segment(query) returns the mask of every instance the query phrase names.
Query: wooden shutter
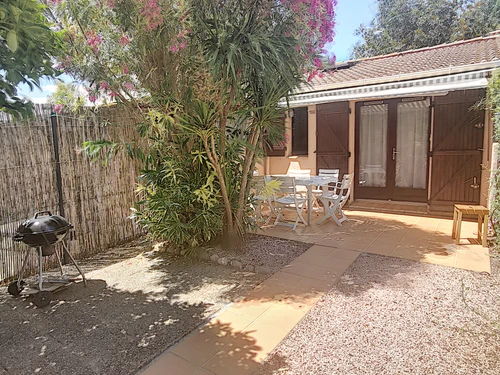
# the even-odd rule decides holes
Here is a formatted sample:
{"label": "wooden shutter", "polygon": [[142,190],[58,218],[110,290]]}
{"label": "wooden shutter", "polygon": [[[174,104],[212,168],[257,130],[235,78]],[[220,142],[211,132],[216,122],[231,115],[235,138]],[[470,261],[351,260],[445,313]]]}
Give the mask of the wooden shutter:
{"label": "wooden shutter", "polygon": [[[263,138],[263,144],[265,156],[272,157],[284,157],[287,149],[286,144],[286,140],[284,139],[278,142],[271,142],[267,133],[264,129]],[[283,117],[282,122],[282,126],[283,136],[285,136],[286,129],[285,126],[285,117]]]}
{"label": "wooden shutter", "polygon": [[317,105],[317,148],[316,152],[317,162],[317,169],[330,169],[340,169],[340,176],[348,172],[348,160],[350,156],[349,147],[349,102],[330,103]]}
{"label": "wooden shutter", "polygon": [[483,110],[473,110],[472,107],[486,94],[482,88],[478,90],[456,91],[444,96],[435,98],[433,136],[431,182],[430,209],[434,211],[452,211],[454,203],[466,203],[479,204],[480,197],[481,170],[485,114]]}

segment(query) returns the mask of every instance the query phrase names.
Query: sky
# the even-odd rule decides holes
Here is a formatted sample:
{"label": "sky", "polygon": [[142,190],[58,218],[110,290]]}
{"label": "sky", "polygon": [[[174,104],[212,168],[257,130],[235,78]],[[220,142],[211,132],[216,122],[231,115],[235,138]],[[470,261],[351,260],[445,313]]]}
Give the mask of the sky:
{"label": "sky", "polygon": [[[336,11],[336,34],[333,44],[326,47],[329,52],[335,54],[337,62],[348,60],[352,47],[359,39],[354,34],[355,29],[362,23],[368,24],[374,17],[376,12],[376,0],[338,0]],[[42,80],[41,84],[42,90],[36,88],[31,93],[27,85],[21,85],[18,93],[22,96],[26,96],[37,103],[42,103],[46,102],[46,98],[56,90],[56,83],[52,80]],[[69,82],[71,77],[66,76],[62,76],[64,81]]]}
{"label": "sky", "polygon": [[368,24],[375,16],[377,8],[377,0],[338,0],[336,11],[336,35],[332,46],[327,49],[331,50],[335,54],[337,62],[349,60],[348,59],[353,46],[360,39],[354,35],[354,32],[361,23]]}

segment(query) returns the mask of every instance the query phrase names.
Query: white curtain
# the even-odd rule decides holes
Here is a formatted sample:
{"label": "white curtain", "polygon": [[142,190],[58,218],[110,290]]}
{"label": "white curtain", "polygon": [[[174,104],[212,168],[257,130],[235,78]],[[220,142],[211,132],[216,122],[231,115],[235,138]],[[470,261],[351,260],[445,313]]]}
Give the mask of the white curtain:
{"label": "white curtain", "polygon": [[425,189],[427,182],[427,162],[428,146],[429,102],[426,100],[398,104],[397,146],[396,165],[396,186],[404,188]]}
{"label": "white curtain", "polygon": [[360,165],[359,185],[370,187],[386,187],[387,153],[387,137],[388,115],[388,104],[378,104],[373,105],[362,106],[360,112],[360,149],[359,151]]}

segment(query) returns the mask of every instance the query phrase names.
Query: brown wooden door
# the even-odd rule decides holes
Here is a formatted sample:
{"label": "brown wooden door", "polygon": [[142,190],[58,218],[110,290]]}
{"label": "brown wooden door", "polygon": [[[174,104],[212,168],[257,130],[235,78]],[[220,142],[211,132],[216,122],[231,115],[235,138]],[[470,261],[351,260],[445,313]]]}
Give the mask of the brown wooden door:
{"label": "brown wooden door", "polygon": [[478,90],[456,91],[440,97],[436,97],[434,101],[434,120],[432,142],[432,154],[430,210],[435,211],[452,211],[453,203],[469,203],[478,204],[480,200],[481,169],[485,114],[483,110],[473,110],[472,107],[486,94],[482,88]]}
{"label": "brown wooden door", "polygon": [[348,161],[350,156],[349,147],[349,102],[330,103],[317,105],[316,109],[317,113],[317,147],[316,151],[317,167],[317,173],[319,173],[319,169],[340,169],[340,177],[348,172]]}
{"label": "brown wooden door", "polygon": [[356,198],[423,202],[427,202],[428,182],[429,130],[430,116],[430,101],[425,98],[404,98],[378,101],[361,102],[356,104],[356,145],[355,192]]}

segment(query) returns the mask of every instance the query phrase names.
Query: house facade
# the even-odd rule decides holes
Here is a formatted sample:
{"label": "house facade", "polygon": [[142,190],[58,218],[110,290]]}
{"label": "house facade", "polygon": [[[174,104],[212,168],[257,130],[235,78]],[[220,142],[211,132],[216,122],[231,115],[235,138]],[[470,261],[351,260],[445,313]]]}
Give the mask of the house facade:
{"label": "house facade", "polygon": [[486,37],[398,53],[342,63],[316,77],[309,85],[301,87],[290,100],[290,110],[285,121],[288,142],[285,148],[275,150],[265,158],[259,172],[265,174],[283,174],[292,169],[309,169],[314,174],[324,168],[339,168],[341,174],[354,173],[353,200],[368,202],[405,202],[424,207],[428,212],[442,213],[451,212],[454,203],[487,204],[489,168],[491,161],[493,128],[490,113],[476,105],[485,97],[487,83],[492,71],[500,66],[500,33]]}

